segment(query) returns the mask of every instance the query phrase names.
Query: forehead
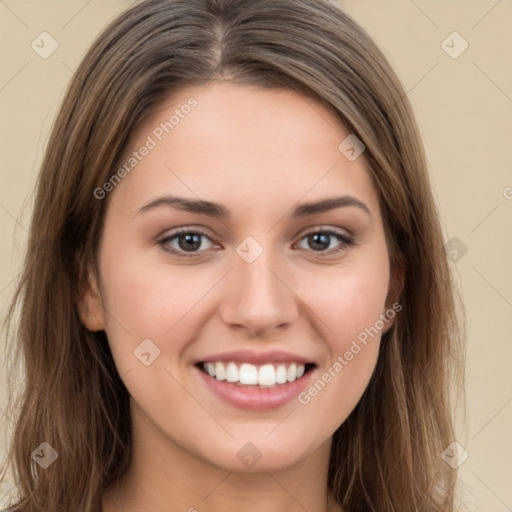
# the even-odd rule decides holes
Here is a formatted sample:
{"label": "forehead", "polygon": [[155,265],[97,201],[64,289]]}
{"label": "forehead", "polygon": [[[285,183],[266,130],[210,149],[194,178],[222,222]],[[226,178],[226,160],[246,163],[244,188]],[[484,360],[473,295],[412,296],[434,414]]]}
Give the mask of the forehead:
{"label": "forehead", "polygon": [[160,103],[132,134],[121,162],[131,170],[116,188],[115,195],[123,199],[123,204],[134,208],[146,199],[151,199],[166,192],[224,202],[243,211],[252,206],[258,209],[275,207],[286,202],[294,203],[302,199],[314,199],[338,192],[357,196],[375,208],[377,199],[372,179],[363,155],[351,162],[338,147],[350,134],[326,107],[315,100],[288,89],[266,89],[224,81],[215,81],[208,84],[182,88]]}

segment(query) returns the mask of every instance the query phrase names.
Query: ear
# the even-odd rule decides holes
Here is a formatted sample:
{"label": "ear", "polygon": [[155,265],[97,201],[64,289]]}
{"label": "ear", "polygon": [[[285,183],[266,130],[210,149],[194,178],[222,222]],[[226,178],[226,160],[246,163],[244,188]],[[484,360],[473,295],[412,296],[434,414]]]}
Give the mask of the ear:
{"label": "ear", "polygon": [[388,311],[392,314],[387,315],[388,319],[386,323],[386,327],[382,334],[387,333],[395,323],[396,313],[402,309],[402,307],[399,302],[403,289],[405,281],[405,274],[406,270],[403,258],[399,257],[395,265],[392,266],[388,291],[385,303],[385,311],[382,313],[386,314]]}
{"label": "ear", "polygon": [[87,329],[91,331],[101,331],[105,329],[105,311],[103,306],[103,302],[99,288],[96,276],[90,265],[88,264],[84,275],[81,279],[80,285],[79,310],[80,318]]}

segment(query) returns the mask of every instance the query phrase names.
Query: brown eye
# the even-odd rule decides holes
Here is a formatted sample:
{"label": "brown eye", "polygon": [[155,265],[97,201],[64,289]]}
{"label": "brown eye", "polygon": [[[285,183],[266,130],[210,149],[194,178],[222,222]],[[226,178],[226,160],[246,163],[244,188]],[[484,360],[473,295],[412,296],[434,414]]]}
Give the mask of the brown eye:
{"label": "brown eye", "polygon": [[178,231],[170,234],[159,241],[158,244],[166,251],[179,256],[188,257],[195,256],[202,252],[208,251],[208,247],[201,249],[201,247],[205,245],[204,240],[207,239],[213,245],[215,245],[204,232],[182,229]]}
{"label": "brown eye", "polygon": [[[307,247],[302,247],[300,248],[310,249],[316,252],[330,254],[333,252],[337,252],[347,250],[350,245],[353,245],[354,241],[349,237],[339,232],[331,230],[323,230],[309,233],[302,238],[302,240],[306,240]],[[334,247],[330,244],[335,243]],[[336,240],[338,243],[336,246]]]}

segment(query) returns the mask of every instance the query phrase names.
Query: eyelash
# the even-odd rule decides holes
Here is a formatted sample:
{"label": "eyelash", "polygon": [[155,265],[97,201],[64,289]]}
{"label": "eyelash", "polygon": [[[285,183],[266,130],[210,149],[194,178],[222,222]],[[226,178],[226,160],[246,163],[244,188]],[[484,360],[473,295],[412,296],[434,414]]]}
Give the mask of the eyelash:
{"label": "eyelash", "polygon": [[[200,235],[210,240],[210,237],[205,233],[199,230],[195,230],[182,228],[158,241],[158,245],[165,251],[183,258],[192,258],[197,257],[201,252],[193,252],[188,254],[169,247],[169,242],[182,236],[188,234]],[[324,234],[336,237],[342,243],[336,248],[325,251],[311,251],[318,254],[322,257],[325,255],[331,255],[334,253],[339,253],[346,252],[350,246],[354,245],[355,243],[354,239],[346,235],[331,229],[319,229],[319,230],[309,232],[302,236],[301,241],[309,236],[317,234]]]}

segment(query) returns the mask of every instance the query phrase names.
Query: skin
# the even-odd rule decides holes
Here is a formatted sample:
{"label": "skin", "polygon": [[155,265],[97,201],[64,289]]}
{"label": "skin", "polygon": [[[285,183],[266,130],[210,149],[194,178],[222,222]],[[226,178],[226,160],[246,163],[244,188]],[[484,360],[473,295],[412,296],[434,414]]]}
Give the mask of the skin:
{"label": "skin", "polygon": [[[306,405],[295,400],[271,411],[246,411],[225,403],[210,392],[192,365],[199,359],[224,351],[238,349],[291,351],[317,362],[315,381],[349,348],[360,332],[373,324],[396,300],[378,197],[363,155],[351,162],[337,148],[349,134],[320,103],[289,90],[265,89],[216,80],[207,87],[187,87],[166,101],[134,131],[125,156],[142,146],[154,129],[192,96],[199,102],[108,195],[108,207],[97,260],[98,274],[93,273],[82,298],[82,318],[88,330],[105,330],[120,375],[130,393],[134,456],[125,478],[102,495],[104,512],[145,510],[282,511],[321,512],[339,510],[327,493],[327,471],[332,435],[358,403],[375,368],[381,335],[376,336]],[[151,200],[171,193],[182,197],[219,202],[231,211],[231,219],[219,219],[162,206],[138,213]],[[180,226],[205,232],[200,249],[189,259],[165,252],[160,240]],[[299,204],[342,195],[353,195],[367,206],[371,214],[353,205],[299,218],[291,218],[288,213]],[[334,235],[327,239],[326,249],[315,248],[305,235],[328,229],[353,237],[355,244],[335,253],[342,244]],[[160,356],[146,367],[133,354],[143,339],[150,339],[160,349]],[[250,264],[235,251],[248,235],[254,238],[264,251]],[[257,447],[262,458],[249,469],[236,455],[248,441]],[[180,251],[179,238],[168,245]]]}

